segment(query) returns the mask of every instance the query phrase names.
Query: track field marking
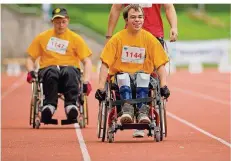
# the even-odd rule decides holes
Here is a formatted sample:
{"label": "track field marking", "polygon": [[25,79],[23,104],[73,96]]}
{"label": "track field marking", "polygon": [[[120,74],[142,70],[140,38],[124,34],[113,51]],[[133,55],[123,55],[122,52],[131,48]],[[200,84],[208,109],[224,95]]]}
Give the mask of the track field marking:
{"label": "track field marking", "polygon": [[82,135],[80,127],[78,123],[76,123],[74,124],[76,132],[76,133],[79,143],[80,147],[83,157],[83,161],[91,161],[91,159],[86,146],[85,142],[83,138],[83,135]]}
{"label": "track field marking", "polygon": [[24,73],[26,74],[22,74],[24,75],[20,77],[22,78],[20,78],[15,82],[3,93],[2,94],[1,100],[2,100],[11,93],[26,82],[26,75],[28,74]]}
{"label": "track field marking", "polygon": [[174,91],[182,92],[183,93],[193,96],[205,99],[211,101],[222,104],[226,105],[230,105],[230,102],[228,101],[224,101],[208,95],[203,94],[198,92],[187,90],[182,89],[180,88],[174,87],[170,88]]}
{"label": "track field marking", "polygon": [[189,122],[185,120],[180,118],[173,114],[169,112],[167,112],[167,115],[172,118],[192,128],[206,135],[207,136],[216,140],[229,147],[230,148],[231,148],[231,144],[224,140],[218,137],[217,137],[214,135],[204,130]]}

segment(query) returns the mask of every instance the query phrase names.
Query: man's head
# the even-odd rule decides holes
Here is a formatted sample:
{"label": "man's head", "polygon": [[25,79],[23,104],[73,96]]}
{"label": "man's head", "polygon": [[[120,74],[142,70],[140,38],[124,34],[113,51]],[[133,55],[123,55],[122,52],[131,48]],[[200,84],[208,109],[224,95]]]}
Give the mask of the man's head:
{"label": "man's head", "polygon": [[126,6],[123,11],[123,17],[126,23],[128,31],[129,30],[134,31],[138,31],[142,28],[144,21],[144,12],[142,8],[142,7],[137,4],[131,4],[127,6]]}
{"label": "man's head", "polygon": [[64,8],[57,8],[53,10],[52,13],[52,18],[51,20],[53,24],[55,32],[58,34],[61,34],[65,32],[69,23],[69,17],[66,9]]}

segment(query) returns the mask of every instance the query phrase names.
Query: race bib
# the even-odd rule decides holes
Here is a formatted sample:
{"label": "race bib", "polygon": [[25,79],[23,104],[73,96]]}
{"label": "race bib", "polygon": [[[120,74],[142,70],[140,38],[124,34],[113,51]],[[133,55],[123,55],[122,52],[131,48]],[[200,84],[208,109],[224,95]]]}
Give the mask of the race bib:
{"label": "race bib", "polygon": [[60,38],[51,37],[47,45],[47,50],[52,51],[57,53],[62,54],[64,55],[66,52],[69,42],[70,41],[59,39]]}
{"label": "race bib", "polygon": [[152,4],[148,3],[144,4],[139,4],[139,6],[141,6],[143,8],[151,8],[152,6]]}
{"label": "race bib", "polygon": [[124,46],[122,50],[122,54],[121,61],[124,62],[133,63],[142,64],[144,63],[145,55],[145,48],[133,47],[128,46]]}

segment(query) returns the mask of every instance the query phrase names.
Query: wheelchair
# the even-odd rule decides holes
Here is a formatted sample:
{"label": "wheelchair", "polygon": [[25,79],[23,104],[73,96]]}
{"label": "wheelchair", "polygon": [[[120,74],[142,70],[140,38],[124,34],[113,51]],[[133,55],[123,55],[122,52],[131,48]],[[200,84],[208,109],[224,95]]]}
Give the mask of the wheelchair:
{"label": "wheelchair", "polygon": [[[39,80],[38,75],[38,73],[36,73],[36,78],[32,83],[32,95],[30,105],[30,115],[29,124],[35,129],[39,129],[40,126],[42,122],[41,121],[41,110],[43,106],[43,85],[41,80]],[[61,125],[66,125],[75,123],[79,123],[80,128],[84,128],[89,124],[88,107],[87,96],[82,92],[83,90],[83,79],[82,81],[83,76],[83,72],[81,70],[81,75],[80,92],[77,103],[78,111],[79,114],[77,119],[75,120],[61,120]],[[56,125],[58,124],[58,120],[57,119],[53,119],[47,124],[52,124]],[[62,100],[64,100],[64,97],[62,93],[58,93],[58,98]]]}
{"label": "wheelchair", "polygon": [[[162,99],[160,93],[160,85],[159,80],[155,74],[151,74],[154,84],[153,88],[149,88],[149,98],[143,98],[124,100],[117,100],[115,95],[118,95],[118,88],[116,91],[115,85],[110,78],[113,76],[108,75],[107,80],[105,84],[106,92],[106,99],[99,103],[98,119],[97,126],[97,134],[99,139],[104,142],[106,138],[109,143],[114,142],[115,134],[118,130],[134,129],[143,130],[148,130],[148,137],[153,137],[154,141],[158,142],[163,141],[164,137],[167,137],[167,130],[166,107],[166,99]],[[121,112],[118,112],[118,106],[122,106],[125,102],[133,105],[135,108],[137,103],[146,103],[150,106],[149,115],[151,122],[150,124],[132,123],[127,124],[123,124],[117,123],[118,119],[122,114]]]}

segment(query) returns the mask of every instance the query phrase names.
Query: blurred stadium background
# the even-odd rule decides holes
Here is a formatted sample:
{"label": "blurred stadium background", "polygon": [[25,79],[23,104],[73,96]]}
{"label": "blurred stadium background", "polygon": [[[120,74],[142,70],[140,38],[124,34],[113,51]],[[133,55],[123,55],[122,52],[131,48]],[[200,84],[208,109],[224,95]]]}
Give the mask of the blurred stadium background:
{"label": "blurred stadium background", "polygon": [[[209,68],[216,68],[222,72],[230,71],[230,35],[231,30],[230,26],[231,16],[230,5],[224,4],[176,4],[175,6],[178,17],[178,29],[179,35],[177,43],[169,43],[167,40],[169,54],[171,58],[172,65],[170,64],[172,72],[179,67],[183,67],[195,72],[202,72],[204,67]],[[2,71],[6,70],[10,73],[19,72],[24,69],[26,50],[28,46],[37,34],[51,27],[51,23],[46,19],[49,19],[49,15],[45,15],[44,8],[41,4],[5,4],[1,6],[1,45]],[[52,8],[57,7],[64,7],[68,10],[71,20],[70,28],[83,36],[94,53],[93,62],[97,67],[98,61],[98,57],[104,45],[104,36],[106,31],[109,12],[112,4],[52,4],[48,14],[51,14]],[[168,40],[170,27],[167,21],[164,10],[162,11],[163,17],[165,33],[165,39]],[[115,33],[124,27],[124,22],[121,15]]]}

